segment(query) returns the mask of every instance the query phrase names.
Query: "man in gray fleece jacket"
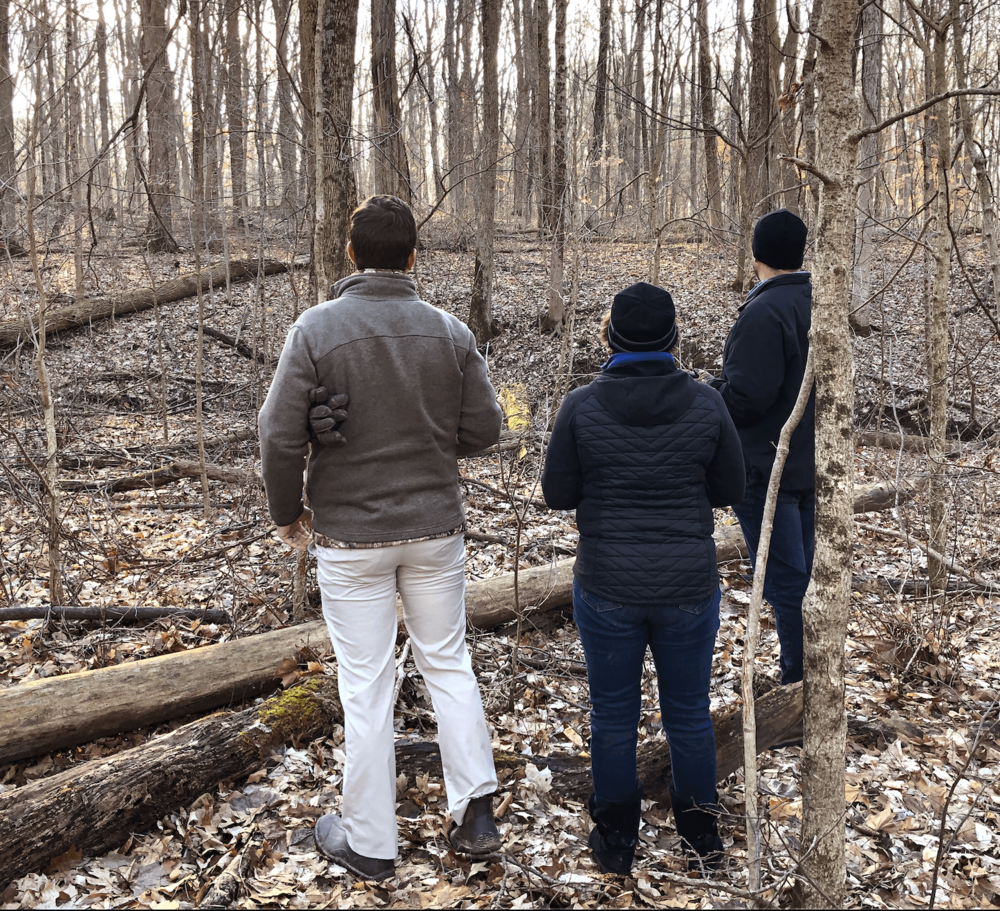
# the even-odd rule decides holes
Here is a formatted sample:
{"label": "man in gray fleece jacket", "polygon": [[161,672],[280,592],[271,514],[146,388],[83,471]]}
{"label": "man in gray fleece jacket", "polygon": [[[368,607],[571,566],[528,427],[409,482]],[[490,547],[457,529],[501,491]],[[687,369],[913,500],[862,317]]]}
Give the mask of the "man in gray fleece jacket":
{"label": "man in gray fleece jacket", "polygon": [[[410,209],[394,196],[367,199],[353,214],[348,252],[361,271],[335,284],[334,299],[307,310],[291,328],[259,420],[262,468],[269,509],[282,541],[315,554],[325,616],[338,662],[338,684],[345,715],[345,762],[342,815],[324,815],[316,825],[316,844],[331,860],[364,877],[379,879],[392,875],[396,844],[393,702],[396,627],[395,598],[398,589],[415,660],[434,702],[452,826],[448,839],[457,850],[472,854],[495,852],[500,843],[492,812],[492,797],[497,787],[489,734],[465,642],[463,510],[456,457],[482,450],[498,441],[503,416],[471,331],[458,319],[421,301],[407,272],[415,260],[416,228]],[[303,475],[310,447],[310,392],[319,386],[348,397],[350,414],[340,446],[313,445],[305,484],[313,515],[302,504]]]}

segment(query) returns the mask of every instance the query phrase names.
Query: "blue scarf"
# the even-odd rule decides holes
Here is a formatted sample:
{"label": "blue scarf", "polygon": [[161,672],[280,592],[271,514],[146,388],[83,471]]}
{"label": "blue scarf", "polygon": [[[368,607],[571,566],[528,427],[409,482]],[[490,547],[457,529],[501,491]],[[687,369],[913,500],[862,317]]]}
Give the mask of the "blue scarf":
{"label": "blue scarf", "polygon": [[626,364],[644,360],[667,360],[673,365],[674,359],[669,352],[662,351],[660,352],[622,352],[614,353],[602,366],[601,370],[606,370]]}

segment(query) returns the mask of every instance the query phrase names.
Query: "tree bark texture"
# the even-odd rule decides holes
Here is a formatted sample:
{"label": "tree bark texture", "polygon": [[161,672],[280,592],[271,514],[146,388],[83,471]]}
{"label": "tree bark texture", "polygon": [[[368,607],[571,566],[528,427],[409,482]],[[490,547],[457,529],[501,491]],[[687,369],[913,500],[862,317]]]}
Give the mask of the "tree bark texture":
{"label": "tree bark texture", "polygon": [[315,225],[312,254],[312,279],[317,297],[312,304],[328,299],[331,284],[351,272],[346,252],[350,214],[357,204],[351,137],[353,126],[354,62],[359,0],[319,0],[318,39],[313,91],[317,106],[317,179]]}
{"label": "tree bark texture", "polygon": [[239,25],[239,15],[241,7],[239,0],[225,0],[224,10],[225,20],[225,57],[226,69],[225,92],[233,202],[233,208],[237,214],[237,224],[242,227],[246,223],[247,199],[246,133],[243,88],[244,80],[242,50]]}
{"label": "tree bark texture", "polygon": [[483,80],[482,108],[483,112],[482,147],[478,157],[480,170],[478,186],[479,198],[474,271],[468,324],[480,346],[484,345],[495,336],[496,330],[492,314],[492,300],[495,264],[494,249],[497,195],[496,180],[499,137],[499,96],[497,62],[501,12],[498,0],[481,0],[481,25]]}
{"label": "tree bark texture", "polygon": [[[74,847],[86,855],[98,854],[124,842],[132,833],[152,827],[165,813],[182,809],[223,780],[240,780],[261,766],[275,748],[288,741],[301,743],[329,734],[344,717],[334,674],[312,679],[246,710],[199,719],[138,747],[71,768],[0,795],[0,890],[17,877],[45,869],[49,862]],[[797,685],[777,689],[760,701],[758,712],[758,746],[765,749],[801,718],[801,690]],[[557,753],[534,762],[554,769],[554,787],[564,795],[584,800],[590,789],[589,758]],[[669,749],[665,740],[659,739],[640,745],[639,766],[650,799],[666,801],[670,782]],[[742,750],[740,711],[721,717],[716,730],[719,781],[739,767]],[[400,766],[412,774],[414,764],[432,772],[441,769],[434,745],[422,743],[396,747]],[[501,753],[494,756],[498,768],[523,768],[529,759],[519,754]]]}
{"label": "tree bark texture", "polygon": [[[859,182],[856,220],[854,269],[850,321],[853,328],[861,334],[869,334],[871,321],[869,297],[874,247],[876,184],[879,178],[880,166],[877,134],[873,133],[862,138],[859,148]],[[880,6],[874,3],[865,6],[861,14],[861,47],[862,57],[861,98],[861,129],[870,128],[880,121],[883,13]]]}
{"label": "tree bark texture", "polygon": [[371,69],[373,93],[372,99],[374,122],[372,130],[374,190],[376,194],[393,194],[409,204],[411,195],[409,170],[399,111],[399,92],[395,57],[396,45],[396,0],[373,0],[371,7]]}
{"label": "tree bark texture", "polygon": [[802,882],[802,906],[843,907],[846,896],[845,828],[845,776],[846,734],[844,652],[851,579],[854,464],[853,427],[853,358],[849,329],[851,238],[853,232],[857,146],[848,135],[857,120],[852,62],[857,4],[852,0],[825,0],[816,32],[821,35],[815,72],[817,96],[816,131],[821,140],[817,164],[824,175],[818,220],[811,336],[816,378],[816,542],[812,576],[803,604],[804,646],[804,746],[801,772],[803,800],[802,844],[808,880]]}
{"label": "tree bark texture", "polygon": [[[947,504],[948,490],[944,450],[946,446],[949,330],[948,323],[948,295],[952,242],[949,226],[949,171],[951,143],[949,103],[943,102],[931,108],[931,127],[929,133],[934,192],[933,210],[934,216],[931,241],[933,270],[925,323],[928,384],[928,406],[930,414],[928,468],[931,474],[929,489],[929,525],[928,544],[939,554],[944,554],[947,546]],[[938,25],[932,40],[933,68],[933,89],[935,94],[947,91],[946,41],[948,23],[944,18]],[[932,593],[943,593],[947,585],[947,568],[943,562],[928,555],[928,575]]]}
{"label": "tree bark texture", "polygon": [[714,88],[712,73],[711,45],[708,24],[707,0],[696,0],[696,17],[698,36],[698,90],[700,98],[700,112],[702,121],[706,177],[706,206],[709,226],[714,231],[720,230],[721,222],[721,188],[718,155],[717,137],[713,130],[715,123]]}
{"label": "tree bark texture", "polygon": [[13,253],[21,252],[20,244],[13,244],[17,231],[14,203],[17,197],[13,102],[14,76],[10,68],[10,21],[9,16],[10,0],[0,0],[0,245]]}
{"label": "tree bark texture", "polygon": [[291,65],[288,48],[291,25],[291,0],[272,0],[277,32],[275,51],[277,61],[276,100],[278,108],[279,154],[281,171],[282,205],[286,212],[291,212],[297,207],[299,196],[297,185],[296,153],[295,146],[299,135],[292,103],[292,80],[290,70]]}
{"label": "tree bark texture", "polygon": [[[290,263],[265,260],[262,265],[255,260],[220,262],[208,270],[182,276],[163,283],[155,288],[143,288],[125,293],[115,298],[108,297],[84,299],[70,305],[46,310],[45,317],[46,330],[49,334],[83,327],[100,320],[152,309],[154,305],[175,302],[195,295],[199,289],[206,291],[210,287],[217,288],[225,284],[228,271],[231,282],[247,281],[257,277],[260,268],[265,276],[289,271]],[[31,338],[38,330],[37,320],[0,320],[0,348],[14,346]]]}
{"label": "tree bark texture", "polygon": [[554,213],[555,205],[552,166],[552,150],[550,73],[551,63],[549,40],[550,14],[548,0],[535,0],[538,83],[536,113],[537,137],[536,146],[538,151],[539,227],[546,232],[553,230],[555,220]]}
{"label": "tree bark texture", "polygon": [[[958,99],[961,118],[965,153],[971,161],[976,177],[977,191],[982,212],[983,235],[986,242],[992,279],[993,301],[994,310],[1000,314],[1000,248],[998,244],[995,200],[982,141],[975,136],[971,99],[967,96],[962,96]],[[960,6],[960,0],[951,0],[951,14],[953,26],[953,38],[957,86],[961,88],[968,87],[968,70],[965,51],[965,25]]]}
{"label": "tree bark texture", "polygon": [[566,309],[564,295],[565,251],[569,216],[567,171],[568,167],[566,30],[568,0],[555,0],[555,89],[553,101],[553,156],[552,179],[553,206],[551,214],[552,247],[547,311],[542,321],[542,330],[551,332],[562,328]]}
{"label": "tree bark texture", "polygon": [[146,102],[149,149],[149,163],[146,181],[150,210],[145,233],[145,243],[151,252],[177,252],[177,244],[172,235],[172,208],[177,179],[176,138],[173,124],[175,119],[173,86],[166,46],[169,36],[166,24],[165,0],[140,0],[141,36],[140,40],[142,65],[147,75]]}

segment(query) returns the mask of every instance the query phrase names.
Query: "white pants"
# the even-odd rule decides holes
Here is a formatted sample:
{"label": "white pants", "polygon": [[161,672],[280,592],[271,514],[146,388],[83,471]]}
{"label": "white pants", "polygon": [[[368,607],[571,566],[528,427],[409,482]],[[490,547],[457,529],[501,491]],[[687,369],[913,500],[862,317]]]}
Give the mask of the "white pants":
{"label": "white pants", "polygon": [[396,590],[400,593],[414,660],[429,690],[437,718],[439,743],[451,817],[461,825],[470,799],[492,793],[498,788],[493,757],[479,690],[465,641],[464,537],[458,534],[444,538],[371,549],[337,549],[314,546],[324,613],[338,663],[338,685],[345,718],[345,753],[342,816],[351,849],[369,858],[394,859],[397,853],[396,792],[392,696],[395,682]]}

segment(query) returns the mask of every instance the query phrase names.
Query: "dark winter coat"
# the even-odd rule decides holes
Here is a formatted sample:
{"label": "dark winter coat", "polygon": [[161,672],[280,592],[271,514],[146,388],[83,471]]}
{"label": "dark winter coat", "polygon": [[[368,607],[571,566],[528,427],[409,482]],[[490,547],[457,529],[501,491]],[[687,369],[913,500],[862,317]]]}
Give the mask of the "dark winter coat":
{"label": "dark winter coat", "polygon": [[736,430],[718,393],[677,368],[668,354],[616,354],[592,383],[572,391],[560,407],[549,443],[542,479],[543,496],[551,508],[576,510],[580,534],[575,573],[583,588],[609,600],[637,605],[690,606],[711,597],[718,585],[712,508],[738,503],[743,497],[745,472]]}
{"label": "dark winter coat", "polygon": [[[793,409],[803,377],[808,353],[812,290],[808,271],[777,275],[757,285],[749,294],[727,339],[724,350],[722,375],[711,384],[719,390],[738,431],[747,468],[753,482],[766,484],[770,474],[781,429]],[[781,490],[804,491],[814,488],[815,458],[815,393],[814,389],[805,412],[790,441],[790,449],[781,478]]]}

